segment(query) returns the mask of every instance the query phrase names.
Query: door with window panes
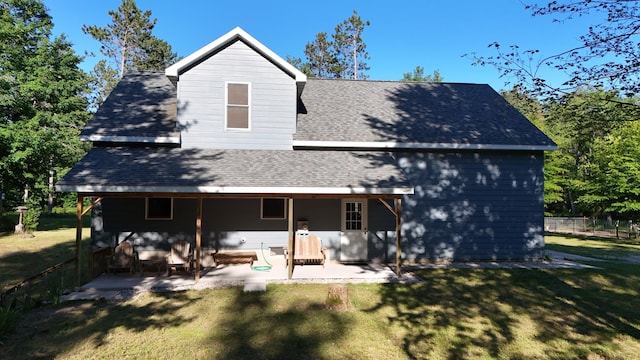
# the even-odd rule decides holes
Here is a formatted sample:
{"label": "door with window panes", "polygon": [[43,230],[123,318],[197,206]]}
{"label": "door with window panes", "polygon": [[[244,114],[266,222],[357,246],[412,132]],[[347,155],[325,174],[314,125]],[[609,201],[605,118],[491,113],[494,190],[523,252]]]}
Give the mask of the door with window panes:
{"label": "door with window panes", "polygon": [[341,244],[340,261],[350,262],[353,261],[366,261],[368,256],[367,225],[367,199],[342,199],[342,206]]}

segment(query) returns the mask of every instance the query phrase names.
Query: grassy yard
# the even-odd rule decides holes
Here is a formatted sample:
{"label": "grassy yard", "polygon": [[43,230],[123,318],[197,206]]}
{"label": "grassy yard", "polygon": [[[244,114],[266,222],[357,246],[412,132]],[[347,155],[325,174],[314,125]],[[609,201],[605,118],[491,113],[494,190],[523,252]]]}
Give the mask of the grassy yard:
{"label": "grassy yard", "polygon": [[[324,306],[329,285],[269,285],[266,293],[243,293],[241,288],[147,294],[125,302],[82,302],[53,305],[34,310],[22,316],[14,333],[0,338],[0,358],[66,358],[233,359],[286,359],[295,358],[328,359],[637,359],[640,353],[640,265],[622,261],[628,254],[635,255],[639,246],[614,241],[551,236],[546,238],[550,248],[575,251],[609,260],[592,264],[602,268],[588,270],[566,269],[445,269],[419,271],[424,283],[399,285],[358,284],[348,286],[352,309],[343,312],[329,311]],[[615,262],[610,251],[615,251]]]}
{"label": "grassy yard", "polygon": [[[38,228],[34,233],[35,237],[24,237],[18,234],[0,234],[0,289],[8,285],[14,284],[28,277],[38,273],[53,265],[75,256],[75,214],[55,214],[50,216],[42,217]],[[86,226],[83,231],[83,247],[86,251],[90,234],[90,229]],[[88,226],[87,218],[84,225]]]}

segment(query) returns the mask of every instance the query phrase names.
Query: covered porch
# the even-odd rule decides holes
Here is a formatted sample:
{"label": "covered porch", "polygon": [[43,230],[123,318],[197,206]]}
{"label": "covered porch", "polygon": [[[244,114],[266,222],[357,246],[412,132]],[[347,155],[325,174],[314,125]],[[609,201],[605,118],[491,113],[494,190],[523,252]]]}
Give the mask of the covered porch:
{"label": "covered porch", "polygon": [[[119,209],[117,215],[138,219],[130,222],[128,230],[134,232],[141,226],[150,231],[158,226],[172,227],[189,234],[195,267],[194,281],[199,283],[201,275],[202,242],[208,234],[218,231],[220,226],[243,227],[245,219],[242,209],[223,208],[226,214],[233,213],[237,216],[223,224],[212,224],[211,209],[205,205],[215,200],[280,198],[285,200],[282,228],[284,244],[289,250],[294,249],[294,238],[299,214],[295,216],[296,203],[310,199],[314,201],[325,199],[375,201],[395,224],[391,225],[395,229],[393,249],[395,253],[394,269],[397,277],[401,272],[401,230],[402,198],[413,193],[414,189],[393,157],[386,153],[345,151],[237,150],[203,150],[172,148],[93,148],[57,185],[57,191],[72,191],[77,193],[78,234],[76,238],[76,255],[78,264],[87,260],[81,259],[80,236],[81,217],[105,199],[172,199],[184,199],[180,224],[170,214],[165,221],[149,220],[144,214],[145,204],[141,202]],[[293,279],[295,258],[290,256],[286,265],[288,279]],[[367,235],[369,229],[362,221],[356,230]],[[94,201],[87,207],[84,198],[90,198]],[[333,230],[340,231],[338,223]]]}

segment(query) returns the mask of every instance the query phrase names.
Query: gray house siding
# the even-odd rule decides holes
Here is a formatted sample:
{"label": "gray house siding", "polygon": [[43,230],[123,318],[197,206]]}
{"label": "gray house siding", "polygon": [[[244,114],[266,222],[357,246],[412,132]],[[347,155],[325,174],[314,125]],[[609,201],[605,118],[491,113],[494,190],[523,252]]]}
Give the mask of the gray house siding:
{"label": "gray house siding", "polygon": [[[236,41],[228,47],[198,64],[181,75],[178,84],[178,125],[181,130],[182,148],[253,149],[292,149],[292,137],[296,130],[296,81],[241,41]],[[249,83],[251,91],[250,118],[250,130],[225,130],[225,82],[236,82]]]}
{"label": "gray house siding", "polygon": [[397,160],[415,186],[415,195],[405,196],[402,213],[403,253],[405,258],[413,260],[513,260],[542,258],[544,248],[543,210],[543,152],[494,152],[473,153],[397,153]]}
{"label": "gray house siding", "polygon": [[[197,202],[193,199],[174,199],[174,211],[172,220],[145,220],[145,200],[141,198],[106,198],[93,210],[92,225],[92,245],[96,247],[113,246],[120,242],[127,240],[133,243],[138,250],[168,250],[174,240],[186,240],[195,245],[195,223]],[[273,248],[277,249],[286,247],[288,240],[288,224],[286,219],[260,219],[260,199],[243,199],[223,198],[223,199],[203,199],[203,213],[202,246],[205,252],[212,252],[216,250]],[[319,237],[324,247],[330,249],[331,259],[338,259],[340,255],[341,200],[337,199],[295,199],[294,204],[294,220],[307,220],[310,232]],[[369,258],[384,261],[394,253],[395,240],[394,235],[395,220],[389,211],[376,200],[370,200],[369,205]]]}
{"label": "gray house siding", "polygon": [[[403,200],[402,219],[403,257],[408,260],[517,260],[542,258],[544,249],[543,212],[543,152],[426,153],[408,152],[396,154],[397,160],[415,186],[415,194],[406,196]],[[174,199],[174,216],[172,220],[144,220],[144,199],[112,199],[106,198],[94,214],[94,246],[112,246],[117,242],[128,239],[141,249],[168,249],[170,243],[178,238],[195,242],[196,199]],[[246,249],[277,248],[286,246],[288,237],[287,219],[269,220],[260,218],[260,199],[243,199],[221,198],[203,200],[203,231],[202,246],[206,249]],[[310,231],[320,237],[324,247],[330,248],[332,260],[340,257],[341,203],[339,199],[295,199],[294,204],[294,220],[308,220]],[[369,200],[368,205],[368,256],[369,260],[388,261],[395,259],[395,219],[388,209],[376,200]],[[99,211],[109,215],[102,218]]]}

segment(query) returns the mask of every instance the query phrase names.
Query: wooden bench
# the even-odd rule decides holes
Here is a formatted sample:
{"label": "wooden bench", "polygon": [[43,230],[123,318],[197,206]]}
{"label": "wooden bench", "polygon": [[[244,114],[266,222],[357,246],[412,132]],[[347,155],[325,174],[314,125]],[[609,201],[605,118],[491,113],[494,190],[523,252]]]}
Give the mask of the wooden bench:
{"label": "wooden bench", "polygon": [[223,250],[216,252],[212,253],[213,258],[216,265],[223,264],[237,264],[246,263],[253,264],[253,261],[257,261],[257,256],[256,251],[252,250]]}

